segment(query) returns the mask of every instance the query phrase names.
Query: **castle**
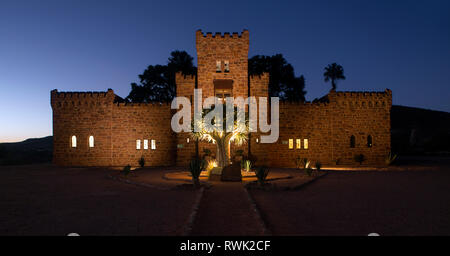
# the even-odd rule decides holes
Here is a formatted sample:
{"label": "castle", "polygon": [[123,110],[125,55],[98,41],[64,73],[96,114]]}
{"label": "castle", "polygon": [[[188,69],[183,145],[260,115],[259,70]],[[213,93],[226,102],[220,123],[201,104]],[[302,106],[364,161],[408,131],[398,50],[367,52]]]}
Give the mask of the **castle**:
{"label": "castle", "polygon": [[[144,157],[146,166],[186,166],[192,157],[207,148],[215,153],[215,145],[204,142],[195,143],[188,132],[174,133],[171,128],[171,118],[175,111],[171,109],[170,103],[119,103],[112,89],[105,92],[65,92],[51,91],[51,104],[53,111],[54,164],[72,166],[137,166],[139,158]],[[390,112],[392,101],[392,92],[387,88],[384,92],[337,92],[332,90],[318,102],[308,103],[279,102],[279,137],[276,143],[264,144],[259,141],[260,133],[251,133],[246,144],[239,146],[231,145],[231,156],[239,149],[244,151],[244,155],[253,155],[257,163],[275,167],[296,167],[295,159],[299,157],[321,162],[325,165],[355,165],[355,155],[363,154],[365,159],[364,164],[373,165],[383,165],[385,157],[390,151]],[[196,34],[196,42],[198,69],[197,76],[185,76],[180,73],[176,74],[176,95],[192,99],[194,88],[202,89],[203,98],[216,95],[218,97],[268,97],[269,74],[248,77],[248,66],[249,33],[246,29],[242,33],[206,34],[199,30]]]}

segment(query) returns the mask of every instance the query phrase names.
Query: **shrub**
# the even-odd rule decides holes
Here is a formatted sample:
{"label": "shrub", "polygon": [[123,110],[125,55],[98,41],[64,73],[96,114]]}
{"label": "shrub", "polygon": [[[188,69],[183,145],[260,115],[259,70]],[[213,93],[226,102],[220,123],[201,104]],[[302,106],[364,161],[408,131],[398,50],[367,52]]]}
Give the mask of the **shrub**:
{"label": "shrub", "polygon": [[304,169],[306,174],[309,176],[312,176],[313,170],[311,167],[308,167]]}
{"label": "shrub", "polygon": [[316,161],[315,166],[317,171],[320,171],[322,166],[322,164],[318,161]]}
{"label": "shrub", "polygon": [[145,160],[143,156],[141,156],[141,157],[138,161],[139,165],[142,167],[146,166],[145,165]]}
{"label": "shrub", "polygon": [[303,165],[303,159],[299,157],[298,156],[295,160],[295,164],[297,169],[300,169]]}
{"label": "shrub", "polygon": [[128,165],[124,167],[122,171],[122,172],[126,177],[129,173],[130,175],[131,170],[131,166],[129,165]]}
{"label": "shrub", "polygon": [[199,178],[200,175],[202,170],[205,168],[205,161],[202,159],[197,158],[193,158],[190,163],[189,166],[189,170],[191,173],[193,181],[195,187],[197,187],[200,185]]}
{"label": "shrub", "polygon": [[397,156],[396,154],[392,154],[392,152],[388,152],[390,153],[386,156],[385,161],[387,165],[390,165],[396,160]]}
{"label": "shrub", "polygon": [[366,160],[365,156],[362,154],[358,154],[354,156],[354,159],[355,161],[360,163],[361,166],[362,162]]}
{"label": "shrub", "polygon": [[269,171],[268,167],[264,166],[263,166],[256,168],[256,176],[258,180],[258,183],[261,185],[265,184],[267,176],[268,176]]}
{"label": "shrub", "polygon": [[244,160],[244,168],[248,173],[251,169],[252,164],[250,160],[246,160],[245,162]]}

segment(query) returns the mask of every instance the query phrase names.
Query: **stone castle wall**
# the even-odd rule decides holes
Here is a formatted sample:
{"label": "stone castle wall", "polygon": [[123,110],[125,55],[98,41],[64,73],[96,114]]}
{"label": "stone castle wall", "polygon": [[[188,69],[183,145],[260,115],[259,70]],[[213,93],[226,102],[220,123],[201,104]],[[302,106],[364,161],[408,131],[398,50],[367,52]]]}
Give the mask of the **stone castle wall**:
{"label": "stone castle wall", "polygon": [[[145,166],[153,166],[172,165],[175,160],[176,153],[175,146],[175,136],[171,129],[170,123],[172,112],[169,104],[134,104],[114,103],[115,96],[113,91],[88,93],[66,92],[59,92],[55,89],[51,93],[51,103],[53,111],[53,128],[54,150],[53,162],[58,165],[75,166],[123,166],[128,165],[137,166],[142,155],[146,161]],[[94,147],[89,147],[89,136],[94,136]],[[76,136],[76,147],[72,147],[71,136]],[[136,149],[136,140],[141,140],[141,149]],[[155,140],[156,149],[151,149],[151,140]],[[144,140],[148,140],[148,149],[144,149]]]}

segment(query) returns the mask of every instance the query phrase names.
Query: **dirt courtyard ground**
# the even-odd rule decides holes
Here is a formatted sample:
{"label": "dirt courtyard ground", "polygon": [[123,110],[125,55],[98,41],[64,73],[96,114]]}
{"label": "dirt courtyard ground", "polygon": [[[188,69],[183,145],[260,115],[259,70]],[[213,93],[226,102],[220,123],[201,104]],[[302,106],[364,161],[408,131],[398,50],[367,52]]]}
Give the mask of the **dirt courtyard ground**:
{"label": "dirt courtyard ground", "polygon": [[331,172],[325,177],[299,191],[276,192],[268,193],[264,191],[252,191],[252,195],[260,208],[269,227],[275,235],[353,235],[360,236],[375,232],[381,235],[450,235],[450,168],[449,170],[369,172]]}
{"label": "dirt courtyard ground", "polygon": [[[99,168],[62,168],[47,164],[23,166],[0,166],[0,235],[52,235],[63,236],[73,232],[83,235],[182,235],[199,192],[188,189],[162,189],[132,185],[108,178],[111,170]],[[384,235],[450,235],[450,168],[440,168],[439,170],[415,171],[364,171],[360,172],[330,171],[328,175],[299,190],[289,191],[272,191],[250,190],[250,194],[262,216],[262,220],[274,235],[365,235],[374,232]],[[194,222],[192,235],[200,234],[219,235],[219,223],[233,223],[220,231],[226,234],[257,235],[261,233],[257,223],[251,220],[255,218],[241,183],[225,184],[218,182],[212,188],[206,189],[200,202],[199,212]],[[161,176],[174,168],[150,168],[151,175],[147,178],[156,184]],[[227,197],[242,198],[242,202],[228,200]],[[228,209],[235,209],[234,218]],[[233,230],[244,226],[246,230]]]}
{"label": "dirt courtyard ground", "polygon": [[55,235],[59,236],[74,232],[84,235],[174,235],[181,234],[196,195],[196,191],[176,191],[152,189],[119,182],[107,178],[107,174],[112,171],[98,168],[62,168],[49,165],[31,165],[29,166],[8,166],[0,167],[1,178],[0,183],[0,235]]}

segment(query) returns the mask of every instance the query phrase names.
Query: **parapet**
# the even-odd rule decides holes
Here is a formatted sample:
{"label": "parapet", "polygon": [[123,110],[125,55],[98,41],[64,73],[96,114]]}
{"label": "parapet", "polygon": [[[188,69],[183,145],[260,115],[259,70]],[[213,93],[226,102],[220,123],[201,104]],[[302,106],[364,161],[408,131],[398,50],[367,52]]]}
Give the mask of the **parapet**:
{"label": "parapet", "polygon": [[392,92],[390,89],[386,89],[383,91],[368,92],[360,91],[341,91],[337,92],[332,90],[328,95],[329,99],[331,103],[335,103],[339,105],[345,106],[349,105],[350,106],[372,107],[372,106],[376,107],[381,106],[385,107],[385,106],[390,108],[392,104]]}
{"label": "parapet", "polygon": [[249,39],[249,31],[246,29],[243,30],[240,35],[238,32],[228,33],[230,32],[225,32],[222,34],[221,32],[217,32],[214,34],[211,32],[206,32],[206,34],[203,33],[201,29],[200,29],[196,31],[196,37],[197,41],[201,40],[210,39],[230,39],[228,38],[237,39]]}
{"label": "parapet", "polygon": [[109,103],[113,103],[115,96],[114,92],[111,88],[106,91],[101,91],[93,92],[95,91],[87,92],[60,92],[56,89],[51,91],[51,103],[52,107],[60,106],[75,105],[91,105],[95,103]]}

